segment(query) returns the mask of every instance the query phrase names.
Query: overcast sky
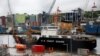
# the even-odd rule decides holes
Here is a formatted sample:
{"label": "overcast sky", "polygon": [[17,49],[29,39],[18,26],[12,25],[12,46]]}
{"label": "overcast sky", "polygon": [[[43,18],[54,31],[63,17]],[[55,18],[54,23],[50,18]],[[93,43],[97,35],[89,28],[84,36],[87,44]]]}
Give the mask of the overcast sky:
{"label": "overcast sky", "polygon": [[[53,0],[10,0],[10,2],[12,13],[21,13],[36,14],[41,13],[43,11],[49,12],[48,11],[51,5]],[[100,0],[57,0],[53,8],[52,13],[56,12],[57,7],[59,7],[59,9],[63,12],[67,12],[80,7],[81,8],[87,10],[92,10],[91,7],[92,7],[94,2],[96,3],[97,8],[94,10],[100,10]],[[7,15],[9,10],[8,11],[8,7],[7,0],[0,0],[0,16],[5,15]]]}

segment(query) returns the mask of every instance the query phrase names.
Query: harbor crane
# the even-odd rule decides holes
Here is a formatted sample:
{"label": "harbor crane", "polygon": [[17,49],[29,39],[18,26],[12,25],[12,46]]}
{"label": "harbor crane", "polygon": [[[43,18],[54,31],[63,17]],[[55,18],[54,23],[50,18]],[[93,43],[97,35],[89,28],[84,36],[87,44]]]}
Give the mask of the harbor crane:
{"label": "harbor crane", "polygon": [[[49,20],[50,14],[56,2],[56,0],[53,0],[53,1],[47,13],[44,11],[43,12],[42,19],[42,23],[48,24]],[[43,21],[44,21],[44,22],[43,23]]]}

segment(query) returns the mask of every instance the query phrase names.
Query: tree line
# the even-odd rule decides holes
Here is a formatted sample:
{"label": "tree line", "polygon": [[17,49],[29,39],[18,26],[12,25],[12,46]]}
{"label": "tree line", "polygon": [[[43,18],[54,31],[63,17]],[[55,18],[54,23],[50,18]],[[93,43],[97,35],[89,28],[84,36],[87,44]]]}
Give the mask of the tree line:
{"label": "tree line", "polygon": [[84,17],[89,18],[98,18],[99,15],[100,17],[100,10],[98,11],[85,11],[84,16]]}

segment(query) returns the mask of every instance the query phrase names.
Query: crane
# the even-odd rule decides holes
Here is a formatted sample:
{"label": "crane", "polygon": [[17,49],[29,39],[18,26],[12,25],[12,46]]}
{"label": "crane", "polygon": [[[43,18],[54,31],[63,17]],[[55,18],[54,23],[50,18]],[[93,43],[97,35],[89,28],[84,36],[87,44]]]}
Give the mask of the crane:
{"label": "crane", "polygon": [[90,1],[91,0],[86,0],[85,5],[84,3],[84,8],[82,9],[86,10],[88,5]]}
{"label": "crane", "polygon": [[56,0],[53,0],[53,1],[47,13],[43,11],[42,18],[42,24],[49,24],[47,23],[51,20],[49,20],[50,14],[56,2]]}
{"label": "crane", "polygon": [[12,16],[10,16],[12,23],[12,32],[14,35],[14,29],[15,31],[14,26],[14,21],[13,17],[12,12],[10,1],[11,0],[7,0],[8,4],[8,8],[9,12],[8,14]]}
{"label": "crane", "polygon": [[54,6],[56,2],[56,0],[53,0],[53,1],[49,9],[48,14],[50,14],[52,10],[52,9]]}

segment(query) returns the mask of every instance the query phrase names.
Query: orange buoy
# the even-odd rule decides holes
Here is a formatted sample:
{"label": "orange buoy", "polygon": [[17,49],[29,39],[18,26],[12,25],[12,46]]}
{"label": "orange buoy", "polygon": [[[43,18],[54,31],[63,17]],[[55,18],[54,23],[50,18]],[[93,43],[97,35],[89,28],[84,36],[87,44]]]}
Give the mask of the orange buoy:
{"label": "orange buoy", "polygon": [[26,49],[26,45],[20,44],[16,44],[16,47],[18,51],[24,51]]}

